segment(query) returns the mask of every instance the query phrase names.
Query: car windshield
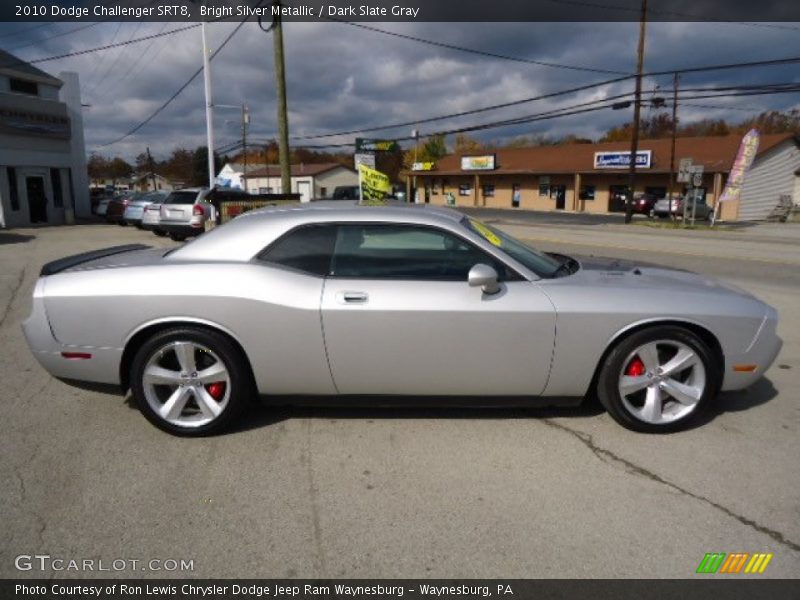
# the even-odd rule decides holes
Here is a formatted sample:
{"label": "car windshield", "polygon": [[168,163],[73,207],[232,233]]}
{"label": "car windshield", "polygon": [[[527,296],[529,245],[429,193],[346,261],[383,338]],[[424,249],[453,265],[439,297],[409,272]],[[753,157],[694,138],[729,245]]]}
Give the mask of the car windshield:
{"label": "car windshield", "polygon": [[561,264],[555,259],[528,246],[499,230],[470,217],[464,217],[461,222],[464,227],[477,234],[521,264],[541,277],[549,278],[557,276]]}

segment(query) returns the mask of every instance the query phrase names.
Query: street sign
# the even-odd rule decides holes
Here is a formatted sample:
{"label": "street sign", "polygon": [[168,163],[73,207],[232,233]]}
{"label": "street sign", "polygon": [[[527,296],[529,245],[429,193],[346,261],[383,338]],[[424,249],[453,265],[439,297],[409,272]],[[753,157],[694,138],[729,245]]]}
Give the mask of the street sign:
{"label": "street sign", "polygon": [[690,176],[692,164],[692,158],[684,158],[679,161],[679,168],[677,176],[677,182],[682,183],[688,183],[690,180]]}
{"label": "street sign", "polygon": [[356,153],[354,156],[355,169],[358,170],[359,165],[363,164],[371,168],[371,169],[375,169],[376,164],[375,161],[375,153]]}
{"label": "street sign", "polygon": [[703,176],[702,172],[698,173],[699,172],[694,172],[692,178],[692,183],[694,187],[702,187],[703,181]]}
{"label": "street sign", "polygon": [[356,153],[373,152],[391,152],[398,151],[400,148],[396,141],[392,140],[383,140],[364,138],[356,138]]}

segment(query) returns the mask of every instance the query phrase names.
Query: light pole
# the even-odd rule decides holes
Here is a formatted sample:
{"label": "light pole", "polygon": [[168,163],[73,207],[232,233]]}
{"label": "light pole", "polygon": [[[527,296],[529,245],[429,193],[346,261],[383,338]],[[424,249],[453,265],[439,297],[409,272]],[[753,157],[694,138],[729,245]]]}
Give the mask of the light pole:
{"label": "light pole", "polygon": [[205,106],[207,133],[208,163],[209,185],[210,190],[214,188],[215,182],[214,147],[213,120],[213,104],[211,88],[211,82],[209,53],[207,45],[206,28],[205,20],[201,25],[204,83],[206,108]]}

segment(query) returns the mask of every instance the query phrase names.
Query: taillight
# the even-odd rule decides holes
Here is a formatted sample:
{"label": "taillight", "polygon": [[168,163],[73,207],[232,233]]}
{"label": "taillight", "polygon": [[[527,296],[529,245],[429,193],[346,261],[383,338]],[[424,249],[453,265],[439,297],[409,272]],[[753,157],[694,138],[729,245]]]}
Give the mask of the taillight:
{"label": "taillight", "polygon": [[193,215],[196,216],[204,216],[204,211],[202,206],[196,204],[196,205],[193,206]]}

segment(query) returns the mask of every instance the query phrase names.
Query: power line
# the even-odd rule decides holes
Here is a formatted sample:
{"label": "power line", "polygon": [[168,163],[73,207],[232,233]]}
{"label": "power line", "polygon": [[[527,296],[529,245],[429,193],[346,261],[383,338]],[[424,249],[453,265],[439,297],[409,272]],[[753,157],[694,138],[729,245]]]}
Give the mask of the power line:
{"label": "power line", "polygon": [[8,33],[0,34],[0,38],[14,37],[21,34],[40,29],[48,26],[52,24],[48,22],[39,24],[29,27],[21,29],[16,29],[12,32]]}
{"label": "power line", "polygon": [[617,75],[628,75],[624,72],[543,61],[479,50],[452,44],[386,30],[362,23],[353,22],[325,16],[326,19],[386,35],[429,45],[491,58],[553,68]]}
{"label": "power line", "polygon": [[475,114],[523,104],[545,99],[557,97],[608,85],[634,78],[633,74],[591,84],[566,89],[509,102],[496,104],[471,110],[403,122],[386,125],[364,128],[354,129],[332,133],[297,136],[291,138],[297,140],[317,139],[392,129],[417,125],[442,120]]}
{"label": "power line", "polygon": [[[594,104],[590,101],[582,105],[575,105],[542,113],[538,113],[521,117],[451,129],[432,132],[424,135],[423,137],[443,136],[530,123],[583,114],[615,107],[615,103],[608,103],[606,99],[594,101],[599,106],[579,107]],[[781,93],[800,92],[800,84],[797,89],[751,91],[738,93],[734,92],[704,96],[692,96],[685,99],[733,97],[748,95],[771,94]],[[334,144],[308,145],[302,147],[311,149],[320,148],[345,148],[354,146],[354,142]],[[412,136],[392,138],[396,142],[409,141],[416,139]]]}
{"label": "power line", "polygon": [[[634,75],[625,76],[574,88],[567,89],[543,95],[523,99],[506,103],[497,104],[466,111],[387,125],[355,129],[330,133],[298,136],[293,136],[293,140],[307,140],[318,139],[393,129],[475,114],[549,98],[573,93],[632,79]],[[644,73],[642,77],[655,77],[667,75],[732,69],[739,68],[751,68],[763,66],[774,66],[800,62],[800,57],[787,57],[787,58],[759,61],[734,63],[683,68]]]}
{"label": "power line", "polygon": [[106,50],[117,47],[129,45],[156,38],[174,34],[183,31],[199,27],[202,23],[196,23],[173,29],[157,34],[153,34],[125,41],[87,49],[52,56],[29,60],[24,60],[18,59],[4,64],[0,64],[0,68],[13,67],[21,65],[42,63]]}
{"label": "power line", "polygon": [[[136,58],[131,66],[125,70],[124,75],[112,85],[106,86],[104,90],[93,100],[96,103],[105,98],[111,90],[117,88],[125,81],[129,78],[139,74],[143,69],[147,63],[140,64],[151,49],[158,40],[151,40],[147,47]],[[149,61],[152,63],[169,43],[169,40],[163,38],[162,44]],[[164,31],[170,22],[165,22],[159,30],[159,33]]]}
{"label": "power line", "polygon": [[[112,141],[96,146],[99,148],[106,147],[118,143],[137,132],[151,121],[176,99],[203,71],[202,65],[192,75],[177,91],[145,119],[122,136]],[[220,45],[209,57],[209,62],[213,60],[247,21],[243,19],[223,41]],[[199,26],[201,24],[197,24],[191,27]]]}
{"label": "power line", "polygon": [[[102,76],[98,78],[92,87],[91,90],[87,91],[87,97],[92,95],[98,87],[106,78],[110,74],[111,74],[122,56],[125,52],[124,48],[119,50],[119,51],[109,66],[104,72]],[[135,26],[131,34],[129,39],[133,39],[136,33],[141,28],[142,21],[138,21]],[[149,43],[152,44],[153,40]]]}
{"label": "power line", "polygon": [[89,23],[68,31],[60,32],[42,39],[16,46],[7,50],[10,52],[14,52],[21,49],[42,44],[44,42],[61,37],[73,34],[94,27],[103,23],[102,21],[97,21],[95,22]]}
{"label": "power line", "polygon": [[[800,28],[786,25],[781,25],[770,23],[758,23],[733,21],[722,19],[715,19],[708,16],[675,11],[660,10],[648,8],[647,14],[662,15],[674,17],[687,17],[696,21],[694,22],[708,22],[732,24],[744,26],[771,28],[796,31],[800,31]],[[586,7],[607,9],[638,13],[640,9],[627,6],[612,5],[578,0],[549,0],[552,2],[562,4],[567,4]]]}

